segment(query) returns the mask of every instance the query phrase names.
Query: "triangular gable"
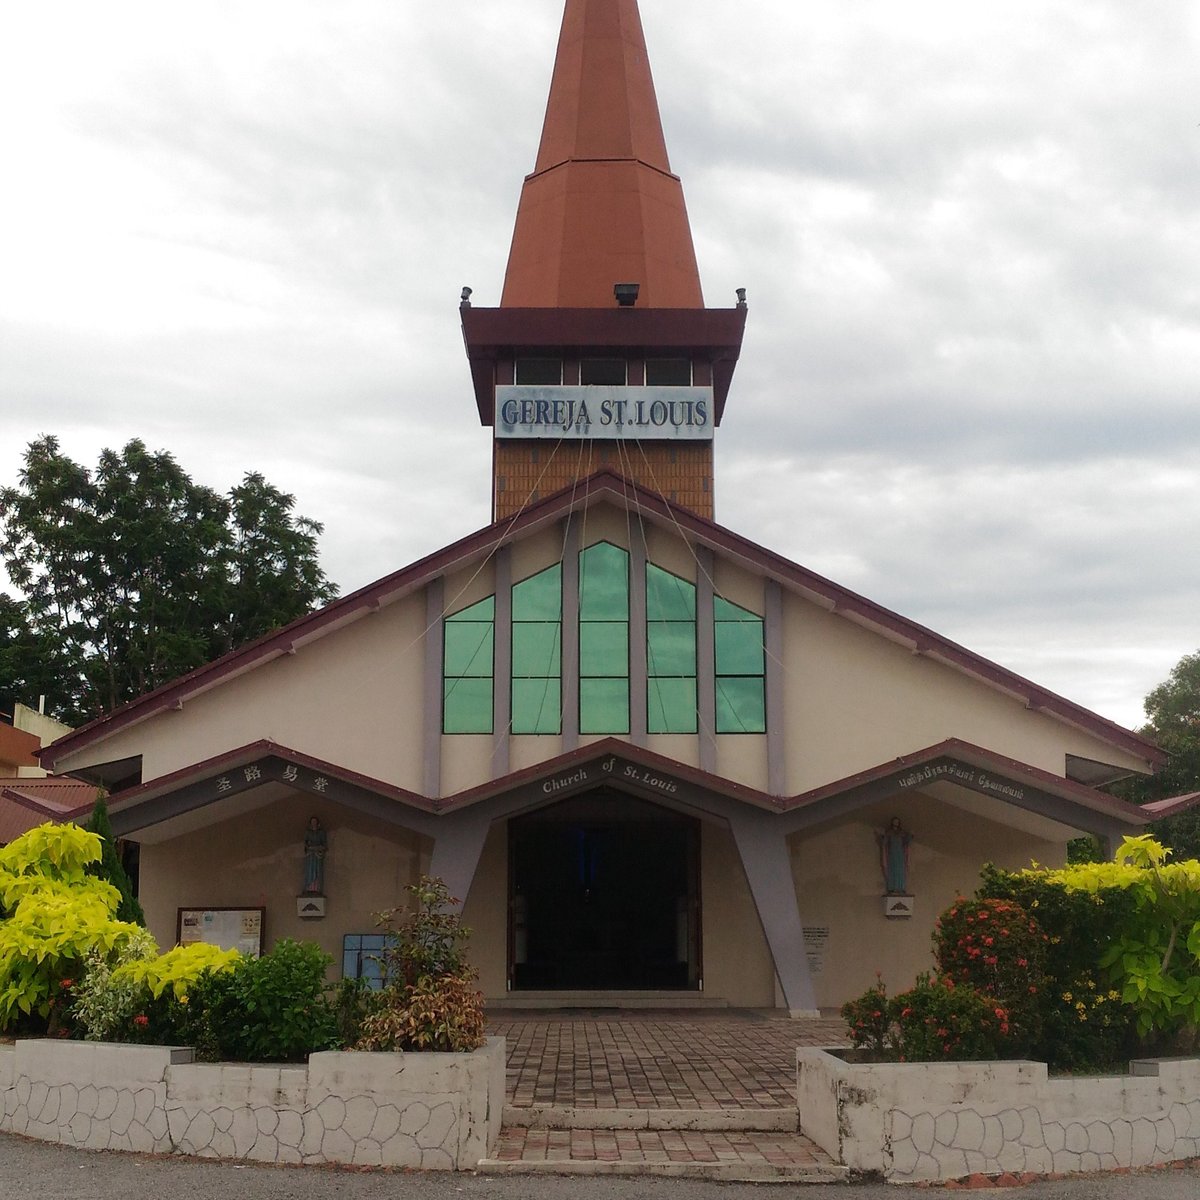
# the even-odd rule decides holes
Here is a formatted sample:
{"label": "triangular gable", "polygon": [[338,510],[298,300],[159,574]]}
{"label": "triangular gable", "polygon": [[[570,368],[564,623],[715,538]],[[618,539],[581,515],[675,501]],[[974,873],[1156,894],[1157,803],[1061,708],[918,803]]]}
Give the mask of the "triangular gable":
{"label": "triangular gable", "polygon": [[448,573],[483,561],[504,546],[598,503],[607,502],[680,535],[695,546],[705,546],[756,573],[772,579],[823,608],[1020,701],[1028,707],[1088,733],[1155,766],[1165,761],[1165,755],[1149,740],[1006,669],[940,635],[737,534],[668,501],[605,469],[576,485],[525,508],[513,518],[491,524],[421,560],[344,597],[131,702],[57,740],[39,753],[43,764],[52,767],[79,750],[269,662],[405,596]]}

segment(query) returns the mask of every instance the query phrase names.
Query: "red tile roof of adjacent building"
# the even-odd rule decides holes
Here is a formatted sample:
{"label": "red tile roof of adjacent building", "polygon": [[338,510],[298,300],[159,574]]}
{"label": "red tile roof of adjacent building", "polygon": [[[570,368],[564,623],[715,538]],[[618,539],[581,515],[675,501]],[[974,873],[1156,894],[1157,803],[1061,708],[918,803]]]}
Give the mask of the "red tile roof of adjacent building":
{"label": "red tile roof of adjacent building", "polygon": [[641,287],[638,307],[703,308],[700,280],[681,183],[671,171],[636,0],[567,0],[536,167],[523,186],[501,301],[502,307],[614,307],[613,284],[637,282]]}
{"label": "red tile roof of adjacent building", "polygon": [[96,795],[95,786],[69,778],[0,777],[0,844],[6,844],[27,831],[48,821],[62,821],[92,805]]}
{"label": "red tile roof of adjacent building", "polygon": [[36,753],[40,746],[40,741],[37,736],[0,721],[0,767],[15,769],[26,766],[37,766]]}

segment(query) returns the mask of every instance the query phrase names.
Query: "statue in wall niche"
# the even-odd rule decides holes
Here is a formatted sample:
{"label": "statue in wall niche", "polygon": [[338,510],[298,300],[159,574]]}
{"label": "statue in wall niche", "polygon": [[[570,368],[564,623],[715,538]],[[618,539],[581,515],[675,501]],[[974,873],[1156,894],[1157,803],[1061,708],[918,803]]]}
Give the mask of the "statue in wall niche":
{"label": "statue in wall niche", "polygon": [[314,816],[309,820],[304,839],[304,871],[303,894],[312,895],[324,895],[324,866],[327,849],[327,833],[322,827],[318,818]]}
{"label": "statue in wall niche", "polygon": [[891,895],[908,895],[908,878],[910,847],[913,834],[904,830],[898,817],[893,817],[886,829],[876,835],[880,853],[880,864],[885,886],[885,893]]}

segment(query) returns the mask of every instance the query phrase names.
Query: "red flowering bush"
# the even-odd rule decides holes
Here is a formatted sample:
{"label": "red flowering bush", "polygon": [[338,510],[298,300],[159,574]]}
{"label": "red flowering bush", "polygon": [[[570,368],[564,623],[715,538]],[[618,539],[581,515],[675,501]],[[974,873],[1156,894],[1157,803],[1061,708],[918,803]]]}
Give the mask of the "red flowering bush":
{"label": "red flowering bush", "polygon": [[1008,1011],[992,998],[968,986],[959,986],[951,978],[920,974],[913,989],[894,997],[896,1058],[900,1061],[954,1061],[1011,1058],[1014,1031],[1008,1019]]}
{"label": "red flowering bush", "polygon": [[849,1029],[853,1045],[858,1049],[865,1049],[875,1058],[884,1059],[890,1057],[894,1044],[892,1001],[888,998],[882,977],[877,975],[877,983],[856,999],[848,1001],[842,1006],[841,1014]]}
{"label": "red flowering bush", "polygon": [[926,973],[918,976],[914,988],[889,999],[882,981],[842,1007],[842,1014],[850,1029],[853,1045],[875,1060],[913,1062],[974,1060],[1012,1057],[1013,1030],[1006,1011],[997,1001],[968,986],[957,986],[950,977],[937,978]]}
{"label": "red flowering bush", "polygon": [[993,1000],[998,1008],[1004,1011],[1010,1041],[1009,1058],[1029,1053],[1040,1041],[1043,1009],[1042,995],[1047,985],[1045,965],[1048,938],[1040,926],[1018,903],[1003,899],[959,899],[938,918],[933,937],[935,960],[942,973],[958,987],[972,989]]}

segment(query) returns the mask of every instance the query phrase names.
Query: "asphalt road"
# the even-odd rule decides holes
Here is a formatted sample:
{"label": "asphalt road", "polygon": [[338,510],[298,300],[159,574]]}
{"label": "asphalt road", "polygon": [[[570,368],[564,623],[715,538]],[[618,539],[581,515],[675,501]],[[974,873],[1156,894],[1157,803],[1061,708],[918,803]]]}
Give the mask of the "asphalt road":
{"label": "asphalt road", "polygon": [[[764,1194],[795,1194],[795,1186],[764,1184],[727,1184],[645,1178],[546,1177],[542,1176],[487,1177],[462,1174],[359,1172],[318,1168],[271,1168],[73,1150],[0,1134],[0,1200],[293,1200],[396,1200],[543,1200],[763,1200]],[[1096,1176],[1036,1184],[1015,1193],[1025,1200],[1129,1200],[1195,1200],[1200,1194],[1200,1169],[1147,1171],[1136,1175]],[[849,1184],[804,1186],[802,1200],[896,1200],[910,1193],[882,1185]]]}

